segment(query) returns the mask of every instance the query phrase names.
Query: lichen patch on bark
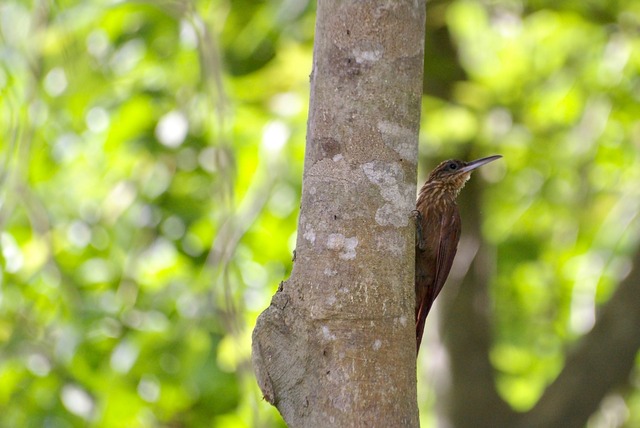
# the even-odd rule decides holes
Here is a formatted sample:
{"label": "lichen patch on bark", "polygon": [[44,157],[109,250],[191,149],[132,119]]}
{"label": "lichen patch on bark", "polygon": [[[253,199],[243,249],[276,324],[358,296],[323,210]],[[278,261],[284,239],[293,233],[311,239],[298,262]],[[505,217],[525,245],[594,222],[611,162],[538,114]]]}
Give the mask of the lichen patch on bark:
{"label": "lichen patch on bark", "polygon": [[397,163],[377,161],[372,161],[363,165],[363,170],[367,178],[378,187],[385,202],[381,207],[377,209],[375,216],[375,221],[382,226],[387,226],[392,225],[398,227],[404,227],[408,225],[409,219],[408,213],[410,212],[413,206],[414,192],[414,185],[404,182],[404,174],[401,167]]}

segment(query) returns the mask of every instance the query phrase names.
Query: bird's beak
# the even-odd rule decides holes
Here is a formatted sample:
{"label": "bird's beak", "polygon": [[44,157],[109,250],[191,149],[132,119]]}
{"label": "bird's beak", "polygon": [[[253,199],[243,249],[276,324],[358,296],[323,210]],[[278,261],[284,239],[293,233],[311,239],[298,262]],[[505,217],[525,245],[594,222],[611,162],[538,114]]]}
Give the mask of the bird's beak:
{"label": "bird's beak", "polygon": [[491,156],[479,159],[466,163],[467,164],[458,171],[460,172],[469,172],[481,166],[498,159],[503,157],[500,155],[495,155]]}

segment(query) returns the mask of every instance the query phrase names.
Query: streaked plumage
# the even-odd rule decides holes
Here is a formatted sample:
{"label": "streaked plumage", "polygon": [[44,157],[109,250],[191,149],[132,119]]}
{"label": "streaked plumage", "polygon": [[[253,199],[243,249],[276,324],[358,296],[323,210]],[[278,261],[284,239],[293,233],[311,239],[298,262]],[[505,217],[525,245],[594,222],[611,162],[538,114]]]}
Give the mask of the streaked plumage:
{"label": "streaked plumage", "polygon": [[442,289],[452,266],[461,232],[461,223],[456,201],[457,196],[469,178],[472,171],[478,167],[501,157],[497,155],[470,162],[455,160],[448,160],[441,163],[432,171],[419,193],[416,205],[417,215],[417,232],[415,262],[416,320],[416,335],[417,349],[419,349],[427,316],[434,301]]}

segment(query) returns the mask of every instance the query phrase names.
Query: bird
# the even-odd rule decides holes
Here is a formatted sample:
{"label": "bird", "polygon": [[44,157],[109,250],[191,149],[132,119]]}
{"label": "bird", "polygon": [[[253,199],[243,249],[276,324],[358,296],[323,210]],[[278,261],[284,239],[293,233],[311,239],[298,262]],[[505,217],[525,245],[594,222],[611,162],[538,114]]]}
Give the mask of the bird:
{"label": "bird", "polygon": [[461,221],[456,199],[472,172],[479,167],[502,157],[501,155],[495,155],[468,162],[454,159],[442,161],[430,174],[418,194],[415,213],[416,227],[415,261],[416,325],[417,353],[421,343],[426,319],[434,301],[442,289],[451,269],[456,253],[461,231]]}

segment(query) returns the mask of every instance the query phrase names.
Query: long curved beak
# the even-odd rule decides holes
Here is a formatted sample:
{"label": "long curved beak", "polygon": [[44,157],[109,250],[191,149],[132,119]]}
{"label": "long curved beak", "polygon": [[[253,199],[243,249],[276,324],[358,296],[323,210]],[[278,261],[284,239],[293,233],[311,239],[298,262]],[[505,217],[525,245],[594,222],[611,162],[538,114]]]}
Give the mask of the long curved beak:
{"label": "long curved beak", "polygon": [[460,172],[468,172],[473,170],[481,166],[498,159],[503,157],[501,156],[503,155],[495,155],[491,156],[479,159],[466,163],[467,164],[458,171]]}

